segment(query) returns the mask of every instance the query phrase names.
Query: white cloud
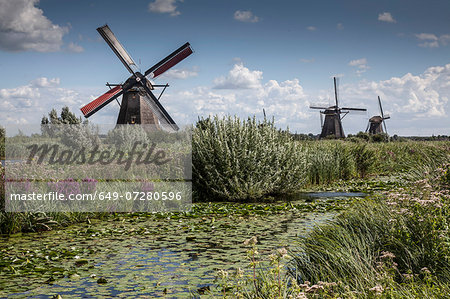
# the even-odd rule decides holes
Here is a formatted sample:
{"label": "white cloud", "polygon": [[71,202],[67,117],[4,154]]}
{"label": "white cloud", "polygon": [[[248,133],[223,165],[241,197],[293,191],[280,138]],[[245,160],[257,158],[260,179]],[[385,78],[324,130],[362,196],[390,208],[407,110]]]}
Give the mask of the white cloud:
{"label": "white cloud", "polygon": [[[176,2],[177,4],[178,0],[156,0],[153,2],[149,3],[148,7],[149,11],[157,13],[167,13],[171,15],[172,16],[176,16],[181,14],[177,9]],[[182,0],[178,1],[182,3]]]}
{"label": "white cloud", "polygon": [[419,33],[421,34],[416,34],[416,37],[420,40],[428,40],[437,41],[438,39],[438,38],[435,34],[425,33]]}
{"label": "white cloud", "polygon": [[[300,127],[304,126],[304,120],[310,118],[309,107],[303,88],[297,79],[288,80],[281,82],[274,80],[270,80],[266,82],[262,82],[262,72],[257,70],[250,70],[242,65],[234,65],[227,76],[219,78],[218,83],[223,83],[227,80],[231,80],[231,83],[227,81],[227,89],[220,89],[203,86],[194,88],[192,90],[180,92],[175,94],[167,94],[164,101],[171,105],[176,102],[174,109],[168,109],[174,111],[174,117],[181,123],[187,123],[195,121],[198,116],[221,115],[235,114],[243,118],[254,115],[262,116],[263,107],[269,117],[274,116],[276,121],[279,126],[295,125],[296,127]],[[231,74],[239,74],[235,76]]]}
{"label": "white cloud", "polygon": [[438,37],[437,35],[430,33],[421,33],[415,35],[418,40],[422,42],[418,44],[420,47],[435,48],[439,47],[441,45],[447,45],[450,41],[450,35],[448,34],[444,34]]}
{"label": "white cloud", "polygon": [[311,31],[315,31],[318,29],[314,26],[309,26],[308,25],[307,30]]}
{"label": "white cloud", "polygon": [[439,45],[438,41],[428,41],[418,44],[420,47],[431,48],[435,48],[439,47]]}
{"label": "white cloud", "polygon": [[237,64],[242,64],[243,62],[241,58],[239,57],[235,57],[232,59],[232,63]]}
{"label": "white cloud", "polygon": [[336,27],[337,27],[338,30],[343,30],[344,29],[344,25],[342,23],[338,23]]}
{"label": "white cloud", "polygon": [[439,39],[440,39],[441,44],[446,45],[450,42],[450,34],[443,34],[445,35],[441,35]]}
{"label": "white cloud", "polygon": [[378,20],[381,21],[391,23],[396,23],[396,21],[393,17],[390,12],[383,12],[378,15]]}
{"label": "white cloud", "polygon": [[21,86],[16,88],[6,89],[0,89],[0,98],[10,103],[14,106],[20,106],[21,102],[25,102],[32,98],[40,97],[39,89],[34,87],[31,85],[27,85],[25,86]]}
{"label": "white cloud", "polygon": [[59,51],[63,43],[62,38],[68,32],[68,28],[53,24],[43,13],[43,11],[35,6],[40,0],[0,0],[0,48],[9,51],[31,51],[46,52]]}
{"label": "white cloud", "polygon": [[67,47],[67,49],[70,53],[71,52],[79,53],[84,51],[84,48],[83,47],[72,42],[70,42]]}
{"label": "white cloud", "polygon": [[36,79],[31,82],[31,86],[36,87],[55,87],[59,85],[60,83],[60,79],[58,78],[49,79],[45,77],[41,77]]}
{"label": "white cloud", "polygon": [[255,23],[259,21],[259,17],[255,16],[251,11],[245,11],[237,10],[234,14],[234,19],[239,21],[246,22]]}
{"label": "white cloud", "polygon": [[[219,115],[237,115],[243,118],[255,115],[261,119],[263,107],[268,117],[274,116],[278,127],[289,127],[294,131],[306,133],[312,132],[316,134],[320,132],[319,112],[309,109],[309,103],[329,99],[332,103],[334,96],[331,79],[323,91],[306,91],[297,79],[279,81],[271,79],[264,81],[262,71],[250,69],[241,64],[232,65],[230,73],[217,79],[217,83],[232,84],[226,80],[235,80],[235,84],[227,89],[218,89],[213,86],[203,86],[172,93],[169,89],[162,99],[162,103],[178,124],[185,124],[195,122],[198,116]],[[378,114],[377,96],[381,97],[385,113],[390,114],[391,118],[387,125],[390,134],[411,135],[449,134],[450,122],[450,64],[444,66],[430,67],[421,74],[414,75],[409,73],[402,76],[380,81],[372,81],[362,80],[353,84],[341,84],[339,95],[341,104],[348,107],[365,107],[369,109],[368,116],[353,113],[344,120],[344,129],[347,134],[365,130],[369,116]],[[26,123],[37,124],[53,107],[60,111],[63,106],[68,105],[77,115],[81,115],[78,108],[86,104],[104,92],[102,88],[92,91],[67,89],[60,87],[60,79],[42,77],[22,86],[0,89],[0,114],[5,123]],[[108,124],[115,123],[119,109],[117,102],[113,102],[89,119],[98,124]],[[356,67],[368,62],[361,58],[352,63]]]}
{"label": "white cloud", "polygon": [[[392,116],[399,119],[412,120],[424,120],[428,119],[430,125],[437,125],[434,121],[440,118],[445,120],[449,119],[450,77],[450,63],[444,66],[430,67],[423,74],[415,75],[408,73],[401,77],[393,77],[387,80],[377,82],[371,81],[362,81],[356,85],[347,87],[345,92],[355,98],[366,99],[370,102],[375,102],[376,96],[380,95],[383,101],[390,111]],[[425,122],[421,122],[418,126],[425,125]]]}
{"label": "white cloud", "polygon": [[227,76],[223,76],[215,79],[214,82],[214,89],[250,89],[259,88],[261,85],[262,75],[262,71],[252,71],[247,68],[241,63],[239,64],[235,64]]}
{"label": "white cloud", "polygon": [[[372,81],[362,80],[358,83],[341,85],[339,94],[342,104],[348,107],[365,107],[370,108],[368,114],[359,115],[355,113],[345,119],[344,128],[347,134],[365,130],[369,116],[379,114],[377,96],[381,96],[385,113],[392,115],[388,125],[389,134],[413,135],[449,134],[450,120],[449,116],[450,108],[450,64],[443,67],[430,67],[424,73],[417,75],[408,74],[382,81]],[[278,126],[283,127],[289,126],[293,131],[320,133],[320,128],[318,112],[308,108],[311,101],[334,99],[331,81],[330,86],[327,90],[307,94],[297,79],[288,80],[281,82],[274,80],[263,81],[261,71],[251,70],[242,65],[235,65],[227,76],[221,78],[231,79],[229,74],[237,72],[257,79],[252,81],[257,88],[243,89],[239,88],[231,89],[215,89],[203,86],[187,91],[166,95],[165,99],[173,112],[176,119],[182,123],[195,122],[198,116],[219,115],[237,115],[244,118],[255,115],[261,118],[263,107],[269,117],[274,116]],[[352,64],[356,67],[367,64],[367,59],[362,58],[354,60]]]}
{"label": "white cloud", "polygon": [[358,66],[366,65],[367,63],[367,59],[365,58],[360,58],[362,59],[358,59],[350,61],[349,64],[351,66],[355,66],[360,67]]}
{"label": "white cloud", "polygon": [[315,59],[314,58],[308,59],[303,58],[299,60],[304,63],[311,63],[315,62]]}
{"label": "white cloud", "polygon": [[359,77],[360,76],[370,68],[367,64],[367,59],[365,58],[360,58],[362,59],[351,60],[349,63],[349,65],[356,68],[356,73]]}
{"label": "white cloud", "polygon": [[[12,88],[8,88],[0,89],[0,115],[2,115],[2,121],[9,123],[22,123],[39,124],[43,115],[47,115],[50,110],[54,108],[60,111],[63,106],[67,106],[77,115],[81,115],[79,108],[90,101],[90,93],[83,92],[60,87],[60,78],[54,78],[40,77],[32,81],[28,84]],[[100,95],[95,92],[96,96]],[[26,118],[26,122],[22,121]]]}
{"label": "white cloud", "polygon": [[195,68],[191,70],[185,69],[171,69],[164,73],[162,76],[167,78],[176,79],[185,79],[193,77],[196,77],[198,74],[198,72]]}

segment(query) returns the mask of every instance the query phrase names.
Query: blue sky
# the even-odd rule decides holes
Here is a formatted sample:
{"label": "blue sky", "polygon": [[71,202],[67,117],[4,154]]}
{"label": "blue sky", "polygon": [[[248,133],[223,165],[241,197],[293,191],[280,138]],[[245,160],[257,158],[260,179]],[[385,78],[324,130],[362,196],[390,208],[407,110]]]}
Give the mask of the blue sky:
{"label": "blue sky", "polygon": [[[233,114],[262,117],[262,108],[275,117],[279,127],[289,126],[292,131],[320,133],[319,112],[309,109],[310,103],[328,103],[332,98],[332,75],[340,76],[340,96],[342,105],[367,108],[369,113],[349,115],[344,120],[345,133],[354,133],[365,129],[369,116],[378,114],[376,96],[381,95],[385,110],[393,117],[387,123],[389,133],[403,135],[450,134],[450,85],[450,32],[450,1],[234,1],[154,0],[126,2],[120,1],[0,0],[0,123],[36,123],[53,107],[59,109],[66,104],[80,115],[78,108],[106,91],[105,82],[123,82],[129,76],[127,71],[94,29],[107,23],[134,59],[145,70],[188,40],[196,52],[156,81],[160,84],[168,82],[171,86],[161,100],[178,123],[194,122],[198,116]],[[97,123],[114,123],[118,112],[118,105],[110,104],[89,119]]]}

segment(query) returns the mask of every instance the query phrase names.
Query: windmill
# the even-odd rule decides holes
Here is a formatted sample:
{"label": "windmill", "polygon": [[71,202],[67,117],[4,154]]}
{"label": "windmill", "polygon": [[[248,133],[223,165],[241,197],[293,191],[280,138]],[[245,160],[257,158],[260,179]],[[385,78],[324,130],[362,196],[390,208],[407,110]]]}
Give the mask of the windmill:
{"label": "windmill", "polygon": [[[374,134],[385,133],[387,134],[387,130],[385,121],[386,119],[390,119],[390,116],[384,114],[382,106],[380,97],[378,95],[379,110],[380,108],[380,115],[377,115],[370,118],[366,129],[366,133],[368,130],[370,134]],[[384,132],[383,129],[383,124],[384,126]]]}
{"label": "windmill", "polygon": [[[345,138],[345,136],[342,124],[342,119],[351,111],[368,111],[364,108],[355,108],[339,107],[338,98],[338,93],[337,88],[336,77],[334,77],[334,85],[335,101],[335,105],[330,107],[318,106],[310,106],[311,109],[320,109],[321,123],[322,130],[319,138],[324,138],[331,135],[337,138]],[[325,115],[325,119],[323,121],[323,115]],[[340,115],[343,114],[343,116]]]}
{"label": "windmill", "polygon": [[[159,76],[194,52],[189,43],[186,43],[156,64],[147,70],[143,74],[138,71],[135,63],[131,57],[122,46],[107,24],[103,26],[96,29],[131,74],[131,76],[122,84],[105,84],[111,89],[88,104],[81,108],[83,115],[87,118],[95,113],[112,101],[122,95],[122,101],[120,105],[120,111],[117,120],[117,124],[153,124],[167,129],[176,132],[179,128],[175,122],[158,100],[168,85],[153,85],[149,79],[153,79]],[[152,92],[155,87],[165,87],[157,98]]]}

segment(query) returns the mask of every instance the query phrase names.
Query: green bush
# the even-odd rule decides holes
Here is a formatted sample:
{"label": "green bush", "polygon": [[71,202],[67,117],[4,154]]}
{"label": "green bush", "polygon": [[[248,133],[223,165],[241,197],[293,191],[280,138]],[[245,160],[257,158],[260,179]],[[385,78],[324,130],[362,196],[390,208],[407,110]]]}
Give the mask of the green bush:
{"label": "green bush", "polygon": [[244,121],[236,117],[229,116],[221,119],[217,116],[213,118],[200,119],[193,133],[192,139],[193,151],[192,157],[193,167],[193,182],[196,193],[201,197],[209,200],[222,199],[235,201],[240,200],[251,200],[260,198],[270,194],[289,193],[298,190],[305,180],[307,165],[301,144],[294,141],[288,132],[283,132],[275,128],[273,121],[266,120],[259,122],[255,118]]}
{"label": "green bush", "polygon": [[371,140],[370,135],[371,134],[367,133],[361,131],[357,133],[356,136],[356,137],[364,140],[369,141]]}
{"label": "green bush", "polygon": [[375,134],[371,136],[372,143],[373,142],[388,142],[389,140],[389,135],[388,135],[385,133],[377,133],[379,134]]}
{"label": "green bush", "polygon": [[74,124],[70,125],[61,126],[61,132],[60,136],[61,142],[65,145],[70,148],[85,148],[90,149],[96,146],[100,146],[101,142],[98,136],[98,128],[92,125],[88,124]]}
{"label": "green bush", "polygon": [[142,144],[147,142],[147,134],[142,126],[124,125],[119,125],[111,131],[109,131],[105,141],[106,143],[111,144],[120,149],[124,151],[130,151],[135,143],[138,142],[142,143]]}

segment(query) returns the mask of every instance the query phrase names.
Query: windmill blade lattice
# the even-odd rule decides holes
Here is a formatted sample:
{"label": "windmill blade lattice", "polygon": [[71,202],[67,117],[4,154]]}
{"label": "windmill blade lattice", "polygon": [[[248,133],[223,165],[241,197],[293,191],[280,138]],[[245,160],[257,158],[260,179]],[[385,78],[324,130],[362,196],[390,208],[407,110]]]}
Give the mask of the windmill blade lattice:
{"label": "windmill blade lattice", "polygon": [[131,67],[131,65],[136,66],[135,62],[133,60],[115,36],[107,24],[103,26],[96,29],[102,37],[121,61],[130,73],[133,74],[135,73]]}

